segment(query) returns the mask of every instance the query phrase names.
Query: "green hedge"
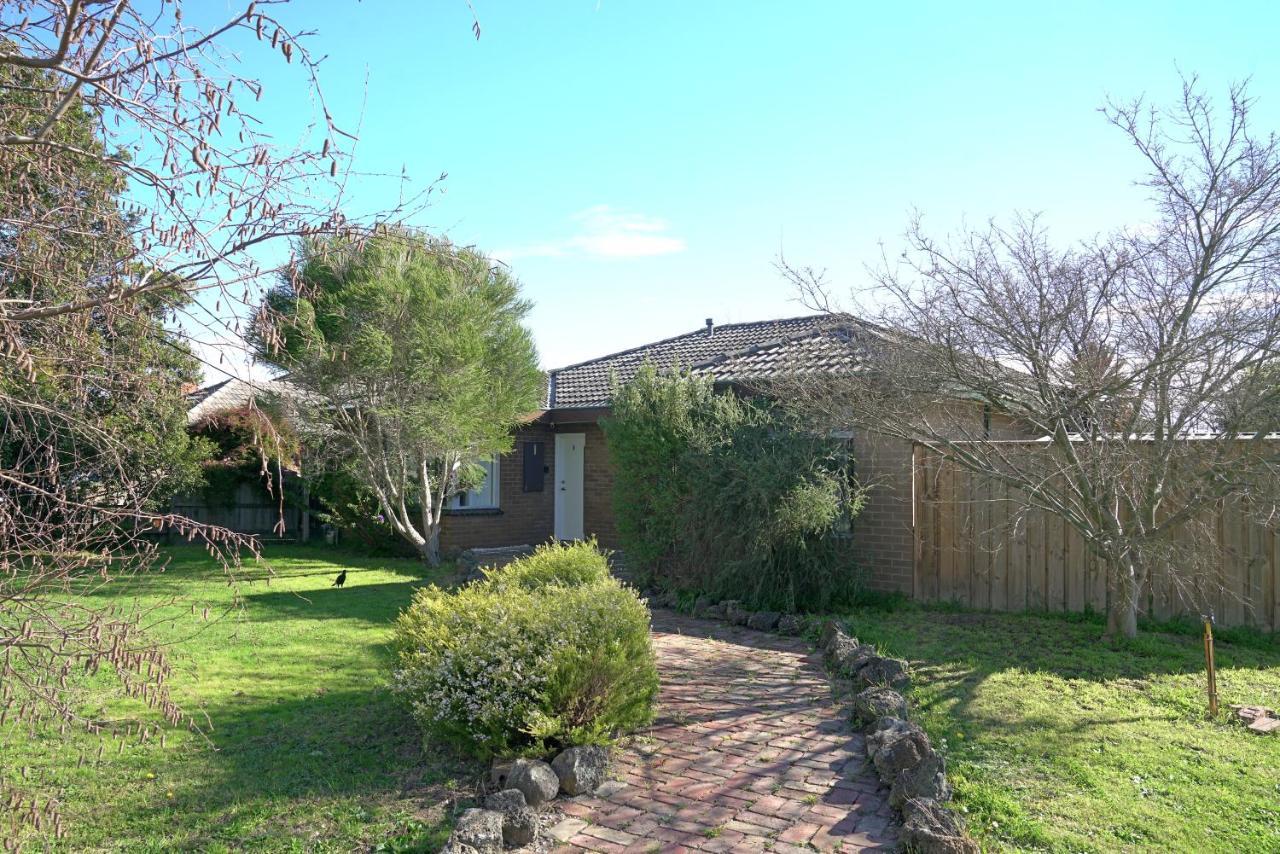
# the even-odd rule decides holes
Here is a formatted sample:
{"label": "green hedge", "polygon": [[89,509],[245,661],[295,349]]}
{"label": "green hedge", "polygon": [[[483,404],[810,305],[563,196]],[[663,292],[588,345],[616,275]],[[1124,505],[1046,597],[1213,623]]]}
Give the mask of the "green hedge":
{"label": "green hedge", "polygon": [[615,472],[615,514],[629,566],[640,578],[679,593],[705,593],[741,600],[750,608],[819,611],[854,601],[862,592],[861,577],[849,558],[849,540],[841,535],[861,507],[862,490],[852,481],[846,443],[812,433],[800,421],[764,402],[716,392],[709,378],[659,373],[647,365],[630,382],[613,392],[613,415],[603,423]]}
{"label": "green hedge", "polygon": [[408,699],[416,719],[427,732],[481,756],[544,752],[567,745],[604,742],[651,722],[658,682],[649,633],[650,617],[643,600],[609,574],[606,560],[593,543],[542,546],[538,551],[454,592],[431,586],[419,592],[396,623],[396,690]]}

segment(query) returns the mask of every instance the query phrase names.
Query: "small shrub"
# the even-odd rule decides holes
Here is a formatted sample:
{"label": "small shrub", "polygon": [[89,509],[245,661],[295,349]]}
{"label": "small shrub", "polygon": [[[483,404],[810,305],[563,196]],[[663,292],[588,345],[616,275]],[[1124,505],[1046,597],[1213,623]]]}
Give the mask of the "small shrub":
{"label": "small shrub", "polygon": [[397,622],[395,689],[409,700],[416,719],[428,733],[452,742],[477,755],[544,752],[570,744],[601,743],[650,722],[657,691],[657,675],[649,637],[650,617],[642,599],[609,575],[605,558],[592,543],[543,546],[535,553],[458,590],[449,592],[432,586],[419,591]]}
{"label": "small shrub", "polygon": [[490,582],[495,589],[521,588],[525,590],[536,590],[546,587],[575,587],[600,583],[609,579],[610,575],[606,559],[591,543],[549,543],[538,548],[534,554],[513,562],[499,572],[491,573]]}

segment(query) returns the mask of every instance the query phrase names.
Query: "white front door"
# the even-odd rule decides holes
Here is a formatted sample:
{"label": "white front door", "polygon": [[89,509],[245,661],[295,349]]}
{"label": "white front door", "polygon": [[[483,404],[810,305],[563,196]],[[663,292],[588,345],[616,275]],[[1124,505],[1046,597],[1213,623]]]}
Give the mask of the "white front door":
{"label": "white front door", "polygon": [[558,540],[578,540],[584,538],[583,505],[584,454],[585,434],[580,433],[556,434],[555,441],[554,469],[555,473],[554,534]]}

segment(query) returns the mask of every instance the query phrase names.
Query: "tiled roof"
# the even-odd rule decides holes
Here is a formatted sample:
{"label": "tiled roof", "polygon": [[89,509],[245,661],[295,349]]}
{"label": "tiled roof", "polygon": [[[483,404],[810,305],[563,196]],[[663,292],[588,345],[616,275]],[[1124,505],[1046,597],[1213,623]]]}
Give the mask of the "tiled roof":
{"label": "tiled roof", "polygon": [[[850,369],[855,366],[869,335],[879,335],[875,327],[850,317],[820,315],[713,326],[548,372],[546,409],[596,408],[609,405],[611,376],[625,383],[647,362],[666,370],[681,368],[712,376],[719,381],[745,381],[789,374],[808,374]],[[244,406],[256,397],[294,392],[284,380],[250,381],[232,378],[189,393],[188,424],[212,414]]]}
{"label": "tiled roof", "polygon": [[244,407],[254,399],[268,395],[284,393],[289,389],[284,382],[268,380],[254,381],[231,378],[193,391],[187,395],[188,407],[187,424],[193,424],[210,415]]}
{"label": "tiled roof", "polygon": [[632,378],[643,364],[650,363],[660,369],[689,369],[697,373],[705,372],[724,380],[765,376],[764,371],[799,365],[798,357],[811,358],[815,369],[847,363],[851,352],[847,331],[852,326],[861,330],[872,328],[846,317],[836,318],[820,315],[715,326],[555,370],[549,373],[547,409],[585,408],[608,406],[611,376],[624,383]]}
{"label": "tiled roof", "polygon": [[718,357],[693,368],[694,373],[710,375],[718,381],[742,382],[780,377],[825,374],[854,370],[864,362],[867,328],[855,329],[846,326],[833,329],[818,331],[802,337],[789,338]]}

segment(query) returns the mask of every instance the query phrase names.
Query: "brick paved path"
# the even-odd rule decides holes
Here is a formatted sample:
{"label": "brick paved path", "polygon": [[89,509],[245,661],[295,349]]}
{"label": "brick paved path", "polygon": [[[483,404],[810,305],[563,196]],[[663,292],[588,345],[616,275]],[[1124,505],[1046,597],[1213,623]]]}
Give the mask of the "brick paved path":
{"label": "brick paved path", "polygon": [[596,794],[558,802],[567,817],[552,829],[560,852],[821,851],[889,850],[897,836],[884,790],[866,761],[862,736],[852,732],[839,708],[833,704],[818,654],[804,642],[663,612],[654,612],[654,638],[662,684],[657,719],[649,732],[615,758],[615,781],[607,783]]}

